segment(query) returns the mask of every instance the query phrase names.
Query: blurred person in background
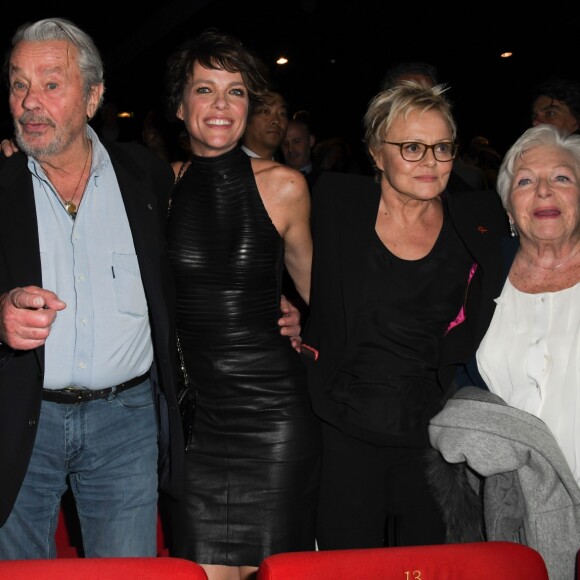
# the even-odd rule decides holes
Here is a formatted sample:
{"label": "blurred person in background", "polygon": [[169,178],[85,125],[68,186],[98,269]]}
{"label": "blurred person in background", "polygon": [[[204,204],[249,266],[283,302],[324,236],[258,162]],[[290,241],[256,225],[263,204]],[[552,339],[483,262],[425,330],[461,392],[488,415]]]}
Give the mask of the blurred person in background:
{"label": "blurred person in background", "polygon": [[495,189],[497,177],[502,158],[500,154],[490,143],[486,137],[479,135],[472,138],[461,156],[462,163],[468,167],[476,168],[483,173],[484,178],[490,189]]}
{"label": "blurred person in background", "polygon": [[540,124],[550,124],[559,128],[570,134],[580,132],[580,82],[571,79],[559,77],[551,77],[535,86],[532,92],[532,125],[536,126]]}
{"label": "blurred person in background", "polygon": [[157,108],[148,110],[142,122],[142,129],[141,134],[142,142],[145,146],[159,157],[170,163],[182,158],[183,152],[179,142],[179,138],[174,126],[169,124],[164,114]]}
{"label": "blurred person in background", "polygon": [[285,99],[280,93],[272,91],[263,101],[252,105],[247,124],[242,139],[242,148],[249,156],[275,160],[279,160],[280,152],[280,147],[285,137],[289,121],[288,107]]}
{"label": "blurred person in background", "polygon": [[305,176],[311,191],[320,171],[318,165],[315,161],[313,155],[313,148],[317,139],[312,133],[309,124],[305,121],[293,118],[289,123],[284,140],[282,141],[281,148],[285,164],[298,170]]}
{"label": "blurred person in background", "polygon": [[421,61],[404,61],[393,64],[384,74],[380,85],[381,90],[386,90],[390,88],[401,81],[408,80],[417,82],[427,87],[431,87],[438,83],[438,72],[436,67],[429,63]]}

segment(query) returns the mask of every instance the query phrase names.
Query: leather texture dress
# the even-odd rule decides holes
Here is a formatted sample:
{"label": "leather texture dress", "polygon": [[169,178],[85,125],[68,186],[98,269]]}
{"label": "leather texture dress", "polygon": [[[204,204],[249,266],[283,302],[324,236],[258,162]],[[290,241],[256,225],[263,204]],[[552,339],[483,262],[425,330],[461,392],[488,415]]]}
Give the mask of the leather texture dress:
{"label": "leather texture dress", "polygon": [[312,412],[307,389],[304,364],[287,337],[280,336],[278,324],[284,253],[284,245],[264,206],[256,184],[249,157],[239,147],[217,157],[193,157],[192,163],[174,189],[168,227],[168,241],[177,294],[177,325],[187,371],[196,388],[196,404],[192,441],[186,454],[186,489],[183,500],[174,506],[172,517],[173,555],[208,564],[256,567],[265,557],[275,553],[315,549],[315,513],[319,473],[320,443],[318,425]]}

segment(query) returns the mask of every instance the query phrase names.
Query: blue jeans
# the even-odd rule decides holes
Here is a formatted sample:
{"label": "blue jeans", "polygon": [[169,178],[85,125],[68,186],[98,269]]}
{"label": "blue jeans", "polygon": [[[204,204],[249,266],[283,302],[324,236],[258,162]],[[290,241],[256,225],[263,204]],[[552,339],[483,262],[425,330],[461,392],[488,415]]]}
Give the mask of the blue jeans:
{"label": "blue jeans", "polygon": [[27,473],[13,509],[6,523],[0,529],[0,560],[56,558],[55,535],[61,498],[69,484],[75,499],[86,557],[133,557],[156,556],[156,535],[158,488],[157,465],[158,452],[156,415],[151,384],[149,379],[142,384],[105,399],[72,405],[43,401],[35,443]]}

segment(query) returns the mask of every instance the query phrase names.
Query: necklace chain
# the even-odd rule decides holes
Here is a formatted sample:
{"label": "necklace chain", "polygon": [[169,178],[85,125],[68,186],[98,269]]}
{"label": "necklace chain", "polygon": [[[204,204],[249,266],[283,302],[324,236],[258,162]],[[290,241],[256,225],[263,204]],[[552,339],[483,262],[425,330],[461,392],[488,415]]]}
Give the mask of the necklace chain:
{"label": "necklace chain", "polygon": [[77,206],[73,202],[77,194],[77,191],[79,187],[86,169],[91,154],[92,148],[92,142],[89,138],[89,148],[82,171],[80,175],[72,196],[69,200],[64,200],[64,205],[65,209],[74,220],[77,214]]}
{"label": "necklace chain", "polygon": [[574,252],[567,257],[561,262],[555,266],[551,267],[541,266],[543,265],[538,264],[527,257],[525,253],[520,249],[519,253],[524,260],[535,267],[540,268],[545,270],[554,271],[558,269],[563,265],[569,261],[569,260],[580,252],[580,248]]}

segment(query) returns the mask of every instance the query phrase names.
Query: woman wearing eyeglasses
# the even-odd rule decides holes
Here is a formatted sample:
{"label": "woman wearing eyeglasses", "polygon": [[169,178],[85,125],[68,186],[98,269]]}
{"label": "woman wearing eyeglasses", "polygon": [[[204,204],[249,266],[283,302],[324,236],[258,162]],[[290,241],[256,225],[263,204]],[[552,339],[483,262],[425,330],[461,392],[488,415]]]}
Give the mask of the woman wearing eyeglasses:
{"label": "woman wearing eyeglasses", "polygon": [[470,357],[483,332],[469,316],[471,301],[493,303],[492,295],[501,278],[500,238],[507,232],[508,220],[497,195],[489,191],[447,195],[446,188],[455,155],[456,125],[442,85],[429,88],[410,81],[375,95],[364,117],[366,144],[376,170],[376,181],[362,176],[331,173],[321,176],[313,193],[312,226],[314,249],[310,312],[304,335],[303,353],[309,357],[309,385],[314,408],[322,423],[324,440],[322,481],[319,502],[317,540],[320,550],[445,543],[445,526],[426,480],[424,456],[429,444],[427,425],[453,391],[456,369]]}

